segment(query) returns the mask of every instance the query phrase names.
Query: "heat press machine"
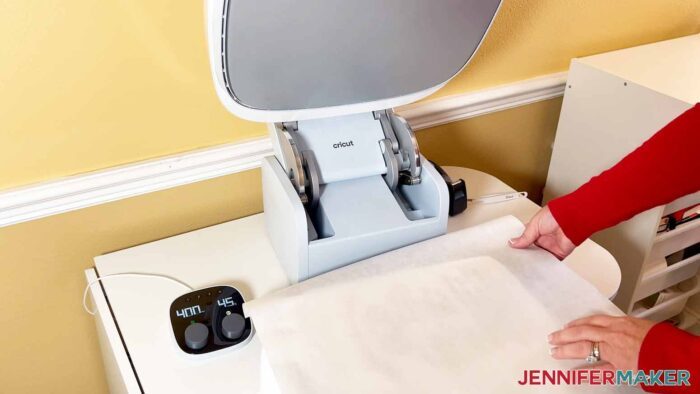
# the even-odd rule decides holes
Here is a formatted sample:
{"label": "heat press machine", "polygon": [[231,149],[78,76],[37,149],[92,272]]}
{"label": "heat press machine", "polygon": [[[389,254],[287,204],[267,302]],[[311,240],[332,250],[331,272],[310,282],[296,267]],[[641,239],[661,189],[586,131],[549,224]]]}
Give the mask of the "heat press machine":
{"label": "heat press machine", "polygon": [[292,284],[359,260],[446,233],[448,215],[467,203],[464,183],[448,181],[421,153],[414,134],[407,121],[393,112],[392,108],[419,100],[438,90],[462,69],[477,50],[500,6],[501,0],[319,0],[209,0],[206,4],[209,54],[215,89],[220,100],[229,111],[244,119],[267,123],[275,155],[262,160],[263,199],[267,232],[272,245]]}

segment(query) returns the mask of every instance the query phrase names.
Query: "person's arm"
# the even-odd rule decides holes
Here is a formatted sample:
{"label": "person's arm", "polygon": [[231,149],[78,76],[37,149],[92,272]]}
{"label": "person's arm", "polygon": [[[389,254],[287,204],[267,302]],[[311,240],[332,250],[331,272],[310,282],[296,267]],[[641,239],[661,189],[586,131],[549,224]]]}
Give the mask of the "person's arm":
{"label": "person's arm", "polygon": [[660,323],[653,326],[644,338],[638,358],[638,369],[646,371],[673,370],[685,370],[689,372],[689,380],[690,386],[662,387],[658,386],[644,386],[644,391],[663,393],[700,393],[700,337],[692,335],[667,323]]}
{"label": "person's arm", "polygon": [[[595,232],[614,225],[652,207],[666,203],[687,194],[700,190],[700,160],[696,151],[700,146],[700,104],[687,111],[663,128],[641,146],[613,167],[597,176],[572,193],[553,200],[533,217],[520,237],[511,240],[511,246],[525,249],[534,243],[563,259],[578,245]],[[565,329],[553,334],[550,343],[557,347],[552,352],[553,357],[581,359],[589,353],[591,341],[601,342],[602,358],[614,369],[638,369],[646,371],[664,369],[684,369],[690,372],[690,385],[673,388],[654,386],[644,388],[649,391],[666,392],[698,392],[700,384],[700,338],[666,324],[654,324],[649,321],[630,317],[614,318],[597,315],[569,323]]]}
{"label": "person's arm", "polygon": [[667,203],[687,194],[700,190],[700,115],[700,103],[674,120],[614,166],[595,177],[572,193],[560,197],[549,202],[548,207],[562,231],[574,245],[578,245],[595,232],[612,226],[650,208]]}
{"label": "person's arm", "polygon": [[574,248],[595,232],[614,225],[652,207],[669,202],[684,195],[700,190],[700,162],[697,150],[700,146],[700,103],[684,113],[660,130],[650,139],[611,168],[596,176],[573,192],[553,200],[530,220],[521,236],[511,240],[511,247],[526,248],[535,244],[563,259],[571,253]]}

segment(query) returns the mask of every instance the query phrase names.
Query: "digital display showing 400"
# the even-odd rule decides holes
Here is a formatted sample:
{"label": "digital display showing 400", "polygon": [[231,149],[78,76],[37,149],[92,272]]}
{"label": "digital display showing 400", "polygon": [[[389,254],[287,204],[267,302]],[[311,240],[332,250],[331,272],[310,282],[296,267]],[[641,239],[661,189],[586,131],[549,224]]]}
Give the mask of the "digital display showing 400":
{"label": "digital display showing 400", "polygon": [[183,318],[187,318],[198,315],[204,313],[200,305],[194,305],[194,306],[183,308],[179,310],[176,311],[176,316]]}
{"label": "digital display showing 400", "polygon": [[[176,316],[182,318],[188,318],[204,313],[204,311],[200,305],[194,305],[194,306],[182,308],[183,309],[176,310]],[[221,299],[217,299],[217,305],[221,307],[232,307],[236,305],[236,304],[232,297],[228,297]]]}

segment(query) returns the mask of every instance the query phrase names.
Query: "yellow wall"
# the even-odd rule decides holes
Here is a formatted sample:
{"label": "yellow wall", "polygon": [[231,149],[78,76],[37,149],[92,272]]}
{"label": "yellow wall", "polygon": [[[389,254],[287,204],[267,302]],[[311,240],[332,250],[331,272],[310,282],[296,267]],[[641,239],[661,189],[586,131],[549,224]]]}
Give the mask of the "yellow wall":
{"label": "yellow wall", "polygon": [[203,8],[201,1],[143,0],[96,1],[92,0],[46,0],[42,1],[0,1],[0,95],[0,169],[13,169],[0,172],[0,189],[232,141],[265,134],[265,126],[232,117],[220,104],[213,89],[205,43]]}
{"label": "yellow wall", "polygon": [[550,160],[562,99],[558,98],[441,126],[417,132],[417,137],[421,151],[426,157],[441,164],[471,168],[487,172],[497,177],[519,191],[527,191],[532,200],[540,203]]}
{"label": "yellow wall", "polygon": [[[110,1],[70,0],[0,2],[0,149],[0,189],[264,134],[264,127],[232,118],[218,103],[211,85],[204,43],[202,4],[198,1],[132,0]],[[92,265],[93,256],[258,212],[261,208],[258,171],[253,171],[103,205],[0,229],[0,294],[9,302],[0,303],[0,392],[53,392],[94,393],[106,390],[92,319],[81,311],[82,270]],[[443,96],[567,69],[569,58],[694,33],[700,31],[700,2],[696,0],[506,0],[492,30],[470,67],[436,96]],[[418,132],[422,151],[439,163],[469,166],[491,172],[515,186],[537,195],[543,183],[561,99],[554,100]],[[52,332],[40,329],[46,321],[51,321]]]}
{"label": "yellow wall", "polygon": [[[260,135],[264,133],[264,126],[236,119],[228,114],[218,102],[211,83],[205,46],[203,8],[201,1],[137,0],[103,1],[84,0],[0,1],[0,102],[0,185],[1,189]],[[436,96],[442,96],[553,72],[565,70],[571,57],[585,55],[693,33],[700,30],[700,2],[696,0],[505,0],[501,10],[486,40],[468,68]]]}
{"label": "yellow wall", "polygon": [[434,96],[439,97],[567,70],[570,59],[700,32],[700,1],[696,0],[503,0],[501,10],[486,39],[467,69]]}

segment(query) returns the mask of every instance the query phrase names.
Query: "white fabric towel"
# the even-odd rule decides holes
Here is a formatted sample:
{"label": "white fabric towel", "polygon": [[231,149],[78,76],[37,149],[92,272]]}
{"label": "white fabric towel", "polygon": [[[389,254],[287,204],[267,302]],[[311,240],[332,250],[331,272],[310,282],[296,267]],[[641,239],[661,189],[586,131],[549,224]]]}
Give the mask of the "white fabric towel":
{"label": "white fabric towel", "polygon": [[523,225],[513,217],[504,217],[488,223],[453,233],[381,255],[309,280],[247,303],[246,312],[252,318],[282,393],[490,393],[519,391],[594,392],[616,391],[611,387],[518,386],[525,369],[568,369],[576,364],[553,360],[548,353],[547,335],[572,319],[599,312],[620,315],[620,311],[592,286],[546,252],[539,250],[514,250],[507,246],[507,240],[522,233]]}

